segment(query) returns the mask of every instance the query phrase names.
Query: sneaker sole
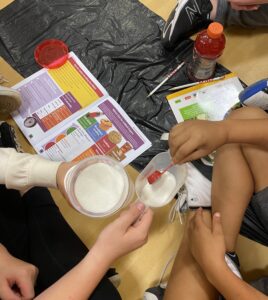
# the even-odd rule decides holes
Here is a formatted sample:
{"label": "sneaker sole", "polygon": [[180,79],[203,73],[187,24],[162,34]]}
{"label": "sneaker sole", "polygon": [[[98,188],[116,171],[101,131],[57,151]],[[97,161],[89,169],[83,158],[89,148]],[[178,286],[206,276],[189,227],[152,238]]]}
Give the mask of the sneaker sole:
{"label": "sneaker sole", "polygon": [[0,87],[0,113],[4,114],[8,114],[18,109],[20,106],[22,102],[21,99],[19,92],[16,91],[8,88]]}
{"label": "sneaker sole", "polygon": [[24,152],[20,143],[19,142],[14,128],[6,122],[0,122],[0,138],[2,146],[0,147],[5,147],[12,148],[16,149],[17,152]]}

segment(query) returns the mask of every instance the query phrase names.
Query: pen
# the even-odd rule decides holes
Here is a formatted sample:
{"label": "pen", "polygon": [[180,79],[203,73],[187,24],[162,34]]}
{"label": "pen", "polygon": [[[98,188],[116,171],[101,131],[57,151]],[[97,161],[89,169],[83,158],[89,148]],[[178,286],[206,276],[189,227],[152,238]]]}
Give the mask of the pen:
{"label": "pen", "polygon": [[147,97],[147,98],[153,95],[160,87],[174,75],[178,70],[182,68],[182,66],[186,63],[184,62],[183,62],[179,64],[171,73],[166,76],[166,77],[156,88],[151,91]]}
{"label": "pen", "polygon": [[171,88],[168,90],[176,90],[185,88],[194,86],[199,84],[213,82],[213,81],[217,81],[223,79],[224,79],[225,76],[220,76],[218,77],[217,77],[210,79],[200,81],[187,84]]}

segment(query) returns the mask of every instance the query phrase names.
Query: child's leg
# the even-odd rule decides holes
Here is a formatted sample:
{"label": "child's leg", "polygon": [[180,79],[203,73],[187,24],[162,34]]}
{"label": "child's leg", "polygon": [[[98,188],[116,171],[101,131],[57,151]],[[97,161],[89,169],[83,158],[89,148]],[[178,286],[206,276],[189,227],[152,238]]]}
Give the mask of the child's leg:
{"label": "child's leg", "polygon": [[29,256],[28,245],[28,235],[27,220],[25,211],[25,205],[21,198],[20,193],[15,190],[7,189],[4,185],[0,185],[0,243],[4,245],[10,253],[10,254],[19,259],[26,261],[28,261]]}
{"label": "child's leg", "polygon": [[[212,206],[213,212],[217,211],[221,212],[222,218],[223,229],[226,241],[227,251],[235,251],[236,240],[240,230],[241,224],[245,211],[254,192],[261,190],[268,185],[268,151],[263,150],[256,146],[248,145],[229,144],[222,147],[217,151],[216,161],[213,169],[212,200]],[[229,118],[240,119],[267,118],[268,115],[262,110],[255,108],[244,108],[234,111]]]}
{"label": "child's leg", "polygon": [[234,251],[244,213],[247,207],[253,193],[253,179],[248,165],[242,152],[240,145],[230,144],[231,145],[226,145],[217,151],[217,155],[213,169],[212,200],[212,212],[220,212],[222,216],[222,222],[226,243],[227,251]]}
{"label": "child's leg", "polygon": [[[22,200],[19,191],[11,189],[7,189],[4,185],[0,185],[0,242],[6,247],[10,254],[19,259],[26,261],[28,261],[29,256],[28,245],[28,236],[27,219],[25,203]],[[13,148],[17,150],[22,150],[14,130],[8,123],[0,121],[0,148]],[[1,168],[0,172],[2,172]]]}
{"label": "child's leg", "polygon": [[247,161],[253,177],[254,179],[254,192],[256,193],[262,190],[267,187],[268,187],[268,151],[265,149],[261,149],[260,147],[249,145],[243,145],[242,148],[245,157]]}
{"label": "child's leg", "polygon": [[[171,274],[165,294],[164,300],[172,300],[176,299],[191,300],[219,300],[219,294],[215,289],[207,280],[205,276],[197,263],[191,254],[188,241],[188,222],[187,222],[184,235],[177,255],[175,260]],[[203,213],[208,225],[212,224],[211,223],[211,212],[205,209]],[[196,211],[190,211],[188,221],[195,212]],[[209,256],[214,254],[208,253]]]}
{"label": "child's leg", "polygon": [[[253,181],[249,167],[244,157],[241,149],[239,145],[225,145],[219,150],[217,155],[213,173],[212,196],[213,201],[212,206],[214,211],[220,211],[222,215],[222,223],[224,232],[226,236],[227,250],[233,251],[242,220],[244,212],[249,202],[253,192]],[[166,294],[165,300],[174,299],[177,297],[188,300],[202,299],[218,299],[218,295],[214,288],[210,285],[202,271],[192,256],[188,244],[188,237],[185,235],[172,270]],[[205,213],[209,223],[211,216],[210,212]],[[213,255],[211,252],[207,255]]]}
{"label": "child's leg", "polygon": [[[268,186],[268,153],[262,150],[254,151],[254,147],[235,145],[224,145],[218,152],[213,175],[212,193],[213,203],[213,211],[220,211],[222,215],[222,219],[223,229],[226,236],[227,250],[232,252],[235,248],[235,244],[240,228],[244,213],[254,191],[264,186]],[[186,300],[207,299],[218,299],[217,293],[213,287],[208,283],[205,276],[193,258],[189,249],[187,236],[185,234],[183,240],[174,264],[165,296],[165,300],[181,298]],[[267,118],[267,114],[261,110],[253,108],[245,108],[234,111],[229,117],[238,119],[245,118]],[[267,170],[267,173],[260,172],[258,166]],[[210,214],[206,212],[209,221]],[[264,175],[267,180],[262,180]]]}
{"label": "child's leg", "polygon": [[[249,202],[253,192],[253,181],[249,167],[244,157],[241,149],[239,145],[226,145],[219,150],[217,155],[213,173],[212,196],[213,201],[212,206],[214,211],[220,211],[222,215],[222,223],[224,232],[226,236],[227,250],[233,251],[243,216],[245,210]],[[188,237],[185,235],[172,270],[166,294],[165,300],[174,299],[180,296],[184,299],[190,300],[201,299],[218,299],[217,293],[214,288],[210,285],[202,271],[192,256],[188,244]],[[206,212],[207,219],[210,220],[211,214]],[[211,252],[207,255],[213,255]]]}

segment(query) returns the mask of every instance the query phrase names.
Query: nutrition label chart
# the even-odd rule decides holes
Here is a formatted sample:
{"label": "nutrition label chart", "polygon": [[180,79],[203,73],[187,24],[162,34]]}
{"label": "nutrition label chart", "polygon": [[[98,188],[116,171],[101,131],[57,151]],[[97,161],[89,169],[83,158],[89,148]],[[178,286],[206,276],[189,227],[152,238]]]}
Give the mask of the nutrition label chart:
{"label": "nutrition label chart", "polygon": [[52,160],[69,161],[80,160],[89,156],[105,154],[111,156],[126,165],[152,145],[115,100],[109,96],[107,92],[93,75],[86,68],[74,53],[70,53],[68,60],[61,68],[50,70],[42,69],[13,87],[20,92],[23,102],[19,110],[13,114],[13,117],[27,138],[39,154]]}

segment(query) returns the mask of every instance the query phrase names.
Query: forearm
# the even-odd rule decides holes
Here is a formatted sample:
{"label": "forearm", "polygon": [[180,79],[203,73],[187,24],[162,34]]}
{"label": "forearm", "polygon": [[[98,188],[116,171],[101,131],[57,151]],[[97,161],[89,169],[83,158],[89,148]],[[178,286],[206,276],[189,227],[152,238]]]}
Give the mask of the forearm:
{"label": "forearm", "polygon": [[227,143],[241,143],[252,144],[267,148],[268,150],[268,119],[260,119],[242,120],[228,119],[221,122],[227,132]]}
{"label": "forearm", "polygon": [[0,148],[0,161],[1,169],[0,180],[0,184],[5,184],[9,188],[21,190],[26,190],[32,186],[57,187],[56,175],[60,162],[53,162],[45,159],[39,156],[25,153],[17,153],[14,149],[10,148]]}
{"label": "forearm", "polygon": [[101,251],[93,247],[87,255],[81,262],[65,275],[50,287],[37,297],[34,299],[41,300],[49,300],[54,299],[63,300],[67,299],[72,300],[81,300],[88,299],[92,293],[107,271],[111,263],[108,258],[103,256]]}
{"label": "forearm", "polygon": [[8,252],[6,248],[3,244],[0,243],[0,258],[2,255],[3,254],[9,253]]}
{"label": "forearm", "polygon": [[267,4],[268,2],[268,0],[230,0],[228,1],[237,5],[256,5]]}
{"label": "forearm", "polygon": [[208,275],[207,274],[208,279],[213,286],[223,295],[226,300],[267,300],[268,297],[263,294],[239,278],[229,269],[227,265],[221,266],[220,273],[219,269],[215,270]]}

